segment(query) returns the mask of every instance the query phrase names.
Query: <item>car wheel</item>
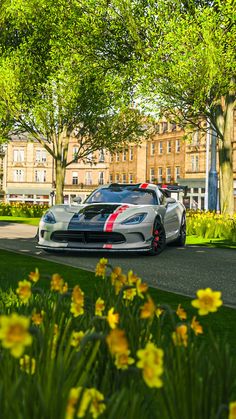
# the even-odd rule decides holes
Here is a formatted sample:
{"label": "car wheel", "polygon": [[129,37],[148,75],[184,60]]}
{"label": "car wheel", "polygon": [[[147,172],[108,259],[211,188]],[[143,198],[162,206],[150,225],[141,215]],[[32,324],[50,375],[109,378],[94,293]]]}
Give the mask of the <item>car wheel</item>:
{"label": "car wheel", "polygon": [[151,246],[153,247],[151,249],[148,254],[154,256],[160,254],[164,249],[166,245],[166,236],[164,227],[162,223],[158,220],[156,220],[153,227],[153,237]]}
{"label": "car wheel", "polygon": [[181,222],[180,230],[178,239],[174,242],[174,245],[181,246],[185,246],[186,238],[186,216],[187,215],[183,214]]}

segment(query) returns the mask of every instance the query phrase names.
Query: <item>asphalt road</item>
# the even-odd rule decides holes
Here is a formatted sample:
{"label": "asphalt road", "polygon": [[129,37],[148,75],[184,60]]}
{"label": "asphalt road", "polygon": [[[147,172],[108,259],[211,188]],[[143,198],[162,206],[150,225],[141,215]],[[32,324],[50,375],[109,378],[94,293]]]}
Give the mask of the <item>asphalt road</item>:
{"label": "asphalt road", "polygon": [[36,248],[36,241],[34,238],[37,228],[32,226],[14,223],[0,222],[0,248],[8,250],[12,250],[61,263],[93,271],[100,257],[104,256],[109,258],[110,263],[115,266],[119,265],[126,271],[131,269],[150,285],[166,291],[170,291],[192,297],[199,288],[211,287],[212,289],[222,291],[223,299],[224,303],[228,305],[236,308],[236,249],[218,249],[195,246],[188,246],[181,248],[168,246],[159,256],[154,257],[138,254],[124,253],[126,254],[96,253],[48,254],[41,250]]}

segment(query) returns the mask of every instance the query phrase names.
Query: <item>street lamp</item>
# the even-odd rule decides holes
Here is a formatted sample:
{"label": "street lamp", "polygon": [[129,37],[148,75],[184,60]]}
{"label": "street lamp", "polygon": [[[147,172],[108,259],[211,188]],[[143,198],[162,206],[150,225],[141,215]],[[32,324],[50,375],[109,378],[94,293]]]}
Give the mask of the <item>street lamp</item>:
{"label": "street lamp", "polygon": [[211,165],[209,173],[208,188],[208,209],[211,210],[216,211],[217,209],[217,200],[218,182],[218,178],[216,168],[217,145],[217,136],[214,127],[211,127]]}

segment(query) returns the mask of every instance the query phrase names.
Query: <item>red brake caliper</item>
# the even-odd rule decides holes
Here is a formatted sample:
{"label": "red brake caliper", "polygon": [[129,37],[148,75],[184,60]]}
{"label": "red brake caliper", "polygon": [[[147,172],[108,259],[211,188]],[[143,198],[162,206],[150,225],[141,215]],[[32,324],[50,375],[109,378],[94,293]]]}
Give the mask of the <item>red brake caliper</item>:
{"label": "red brake caliper", "polygon": [[160,231],[156,230],[154,232],[154,240],[153,241],[154,247],[158,247],[159,237],[159,232]]}

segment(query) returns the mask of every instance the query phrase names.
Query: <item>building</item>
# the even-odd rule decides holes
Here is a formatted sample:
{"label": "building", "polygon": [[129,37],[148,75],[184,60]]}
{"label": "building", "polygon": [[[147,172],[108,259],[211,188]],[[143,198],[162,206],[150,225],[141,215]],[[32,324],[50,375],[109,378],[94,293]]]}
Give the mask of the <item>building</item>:
{"label": "building", "polygon": [[[144,140],[139,144],[131,144],[121,151],[111,154],[102,150],[91,154],[83,161],[76,161],[67,167],[65,179],[64,198],[64,203],[71,203],[76,196],[80,195],[83,199],[95,188],[100,184],[113,183],[137,183],[146,181],[161,184],[177,184],[188,187],[189,207],[203,209],[207,206],[205,199],[207,184],[207,175],[210,168],[211,151],[207,144],[206,127],[203,121],[201,130],[197,130],[188,135],[181,127],[164,119],[156,124],[156,133],[149,138]],[[55,183],[54,164],[51,155],[36,141],[27,142],[25,136],[14,136],[7,146],[0,149],[0,199],[5,196],[5,201],[10,202],[14,201],[40,203],[54,203]],[[236,114],[235,112],[233,155],[235,203],[236,210]],[[78,148],[76,139],[72,139],[69,144],[68,157],[69,162],[76,155]],[[219,164],[217,160],[217,167],[219,170]]]}
{"label": "building", "polygon": [[[7,145],[3,159],[4,163],[4,178],[2,181],[6,202],[22,202],[41,203],[52,204],[55,191],[55,184],[54,163],[51,155],[36,141],[27,141],[26,137],[22,135],[20,136],[14,136]],[[103,150],[88,156],[85,162],[78,161],[68,166],[66,171],[64,195],[64,202],[68,203],[72,202],[73,198],[79,194],[84,198],[99,184],[108,183],[108,156]],[[72,160],[76,150],[76,139],[69,144],[68,158]]]}

